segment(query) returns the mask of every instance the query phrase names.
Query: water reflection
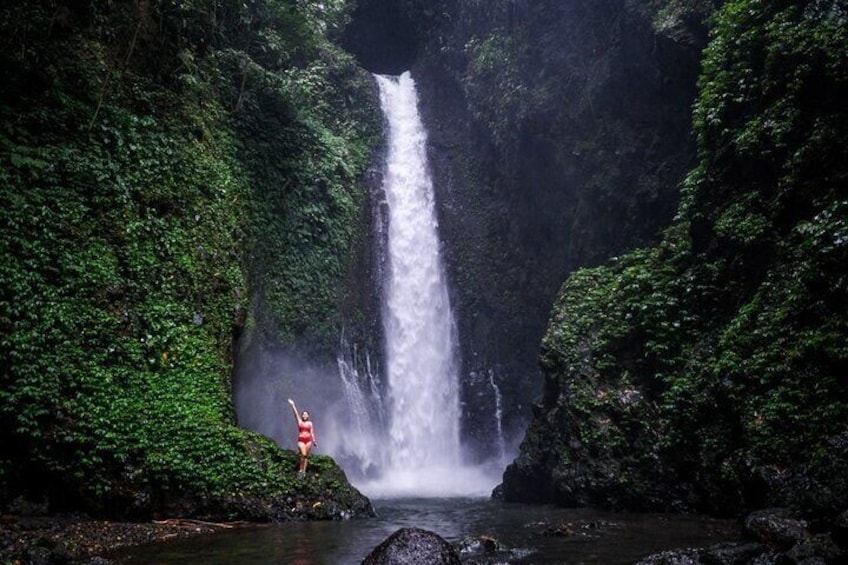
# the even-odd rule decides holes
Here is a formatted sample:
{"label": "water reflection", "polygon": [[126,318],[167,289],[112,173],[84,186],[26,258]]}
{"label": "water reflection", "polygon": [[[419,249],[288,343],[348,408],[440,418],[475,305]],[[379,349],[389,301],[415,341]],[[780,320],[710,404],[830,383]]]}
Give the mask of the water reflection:
{"label": "water reflection", "polygon": [[290,556],[292,565],[312,565],[314,557],[316,554],[312,541],[314,537],[304,530],[295,532],[292,542],[293,548]]}
{"label": "water reflection", "polygon": [[379,517],[374,519],[339,522],[293,523],[255,527],[141,548],[116,556],[119,562],[131,564],[154,563],[166,565],[221,564],[255,565],[277,563],[297,565],[356,565],[374,548],[400,527],[417,527],[432,530],[454,544],[467,537],[488,536],[497,539],[505,551],[495,556],[464,556],[465,563],[560,564],[613,565],[631,563],[647,554],[668,549],[708,545],[739,538],[735,522],[694,516],[651,514],[621,514],[582,509],[562,509],[501,503],[485,499],[407,499],[374,501]]}

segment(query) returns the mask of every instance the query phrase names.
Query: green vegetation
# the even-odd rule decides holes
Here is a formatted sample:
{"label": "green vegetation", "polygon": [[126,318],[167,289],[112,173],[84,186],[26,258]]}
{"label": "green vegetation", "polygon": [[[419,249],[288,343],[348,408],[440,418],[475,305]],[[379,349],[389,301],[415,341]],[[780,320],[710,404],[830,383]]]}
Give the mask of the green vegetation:
{"label": "green vegetation", "polygon": [[[236,497],[275,499],[291,492],[295,457],[265,439],[235,427],[230,398],[233,337],[247,325],[286,339],[330,339],[335,330],[339,282],[344,275],[365,192],[359,182],[379,130],[369,78],[328,39],[347,17],[345,3],[195,0],[148,2],[30,2],[0,10],[3,84],[0,94],[0,226],[0,289],[0,492],[4,500],[17,495],[46,496],[50,504],[119,515],[178,510],[228,516],[250,514],[244,505],[223,503]],[[316,468],[324,478],[303,490],[308,496],[340,489],[339,475],[330,461],[320,457]],[[252,305],[261,303],[271,314],[248,324]],[[252,517],[276,516],[270,508]]]}
{"label": "green vegetation", "polygon": [[[542,437],[561,443],[554,469],[578,468],[588,452],[601,463],[586,473],[597,481],[552,483],[552,489],[560,493],[579,484],[583,499],[621,505],[628,495],[630,507],[694,506],[724,513],[765,504],[789,504],[831,516],[848,506],[845,486],[848,410],[848,324],[845,267],[848,262],[848,204],[846,200],[848,113],[848,15],[840,2],[770,2],[739,0],[727,3],[717,15],[712,40],[706,52],[695,115],[700,161],[685,183],[681,211],[657,248],[635,251],[603,267],[576,272],[563,287],[542,348],[548,378],[544,403],[548,422],[559,421],[559,429],[536,420],[524,455],[538,458]],[[574,433],[581,441],[568,445],[560,435]]]}

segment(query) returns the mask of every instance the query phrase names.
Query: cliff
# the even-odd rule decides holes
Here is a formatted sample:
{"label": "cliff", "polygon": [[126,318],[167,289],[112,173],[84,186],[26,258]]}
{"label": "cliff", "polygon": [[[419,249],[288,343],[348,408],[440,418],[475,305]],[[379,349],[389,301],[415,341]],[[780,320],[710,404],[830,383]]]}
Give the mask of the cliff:
{"label": "cliff", "polygon": [[602,266],[575,272],[562,287],[543,340],[541,360],[545,378],[544,393],[518,457],[504,474],[503,493],[505,499],[638,509],[694,509],[727,514],[768,506],[792,506],[819,523],[848,508],[848,364],[846,302],[846,131],[848,116],[844,102],[848,85],[846,12],[839,2],[761,2],[748,0],[727,3],[718,13],[702,65],[694,123],[698,141],[698,163],[685,180],[680,210],[658,245],[633,251]]}
{"label": "cliff", "polygon": [[371,512],[368,501],[352,488],[330,458],[318,458],[308,482],[295,485],[295,454],[235,425],[230,379],[237,349],[264,338],[281,343],[307,342],[318,348],[336,340],[343,297],[337,290],[353,265],[368,193],[362,180],[381,126],[369,76],[329,40],[347,19],[346,5],[321,6],[287,2],[208,2],[30,2],[1,8],[0,185],[2,272],[0,375],[0,494],[3,507],[18,498],[30,498],[54,510],[70,509],[123,518],[173,514],[232,519],[334,518]]}

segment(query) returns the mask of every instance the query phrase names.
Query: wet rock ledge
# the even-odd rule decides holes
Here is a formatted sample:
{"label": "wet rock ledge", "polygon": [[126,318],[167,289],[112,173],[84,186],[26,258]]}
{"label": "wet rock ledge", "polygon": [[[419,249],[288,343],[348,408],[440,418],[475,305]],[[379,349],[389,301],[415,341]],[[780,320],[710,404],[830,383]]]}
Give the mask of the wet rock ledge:
{"label": "wet rock ledge", "polygon": [[755,511],[744,519],[744,533],[748,541],[739,543],[724,543],[705,548],[675,550],[658,553],[639,561],[636,565],[841,565],[848,562],[848,509],[835,519],[828,531],[813,533],[806,521],[799,518],[789,509],[778,508]]}
{"label": "wet rock ledge", "polygon": [[0,507],[0,564],[74,565],[79,564],[102,565],[109,562],[109,555],[120,549],[243,527],[256,527],[264,523],[309,520],[340,520],[375,516],[369,500],[349,484],[340,469],[325,462],[299,481],[291,493],[273,493],[253,495],[238,492],[230,496],[202,497],[187,493],[158,501],[158,506],[147,508],[145,513],[127,520],[127,516],[114,516],[110,519],[99,519],[83,513],[56,513],[48,503],[17,499]]}
{"label": "wet rock ledge", "polygon": [[24,516],[4,515],[0,520],[0,564],[37,564],[41,565],[80,564],[103,565],[111,562],[105,557],[117,549],[205,534],[251,524],[247,522],[216,523],[185,519],[173,519],[142,523],[118,522],[92,519],[80,516]]}

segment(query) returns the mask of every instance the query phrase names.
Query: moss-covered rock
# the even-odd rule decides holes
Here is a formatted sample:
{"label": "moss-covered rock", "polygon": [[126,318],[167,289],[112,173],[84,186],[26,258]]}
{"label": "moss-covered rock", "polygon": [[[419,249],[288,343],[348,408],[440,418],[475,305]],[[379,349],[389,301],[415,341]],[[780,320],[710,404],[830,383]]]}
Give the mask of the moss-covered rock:
{"label": "moss-covered rock", "polygon": [[695,116],[700,162],[687,181],[679,215],[658,247],[632,253],[607,266],[576,273],[563,287],[543,344],[542,361],[546,375],[545,394],[518,460],[506,470],[504,492],[508,499],[528,499],[529,484],[539,486],[548,498],[567,503],[649,508],[695,508],[729,514],[756,507],[787,505],[803,511],[807,517],[829,518],[846,508],[848,397],[848,319],[846,315],[846,157],[848,62],[846,35],[848,16],[840,2],[765,2],[741,0],[727,3],[720,12],[704,61]]}
{"label": "moss-covered rock", "polygon": [[[231,518],[274,519],[308,516],[328,518],[367,513],[368,502],[351,487],[331,461],[319,458],[306,490],[294,482],[295,455],[235,426],[230,395],[234,339],[262,332],[284,340],[329,340],[342,298],[335,289],[344,278],[366,190],[358,183],[379,125],[368,76],[327,39],[345,18],[346,5],[210,1],[190,2],[54,2],[2,7],[2,86],[0,90],[0,212],[2,216],[0,286],[0,490],[4,502],[16,495],[46,498],[54,509],[69,508],[116,516],[186,513]],[[267,315],[256,316],[257,303]]]}

